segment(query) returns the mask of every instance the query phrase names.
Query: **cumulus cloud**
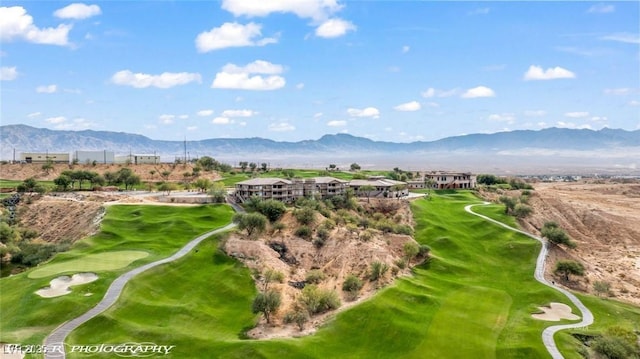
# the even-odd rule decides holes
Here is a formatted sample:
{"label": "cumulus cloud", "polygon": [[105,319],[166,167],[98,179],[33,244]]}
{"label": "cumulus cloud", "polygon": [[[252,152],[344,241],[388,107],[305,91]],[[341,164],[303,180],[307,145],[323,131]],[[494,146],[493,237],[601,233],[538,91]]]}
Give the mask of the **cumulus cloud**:
{"label": "cumulus cloud", "polygon": [[204,109],[206,110],[201,110],[196,113],[199,116],[204,117],[212,115],[214,112],[213,110],[209,109]]}
{"label": "cumulus cloud", "polygon": [[396,106],[393,108],[397,111],[417,111],[421,109],[421,105],[419,102],[415,101],[411,101],[411,102],[404,103]]}
{"label": "cumulus cloud", "polygon": [[372,118],[376,119],[379,118],[380,113],[378,109],[374,107],[367,107],[363,109],[351,108],[350,107],[347,111],[348,115],[352,117],[365,117]]}
{"label": "cumulus cloud", "polygon": [[343,127],[347,125],[347,122],[343,120],[333,120],[327,122],[327,126],[334,127]]}
{"label": "cumulus cloud", "polygon": [[343,6],[339,4],[336,0],[307,0],[303,1],[297,0],[261,0],[257,1],[237,0],[222,0],[222,9],[230,12],[235,16],[260,17],[267,16],[272,13],[292,13],[301,18],[308,18],[319,21],[342,9]]}
{"label": "cumulus cloud", "polygon": [[13,67],[0,67],[0,81],[11,81],[15,80],[18,76],[17,68],[15,66]]}
{"label": "cumulus cloud", "polygon": [[232,64],[228,64],[223,67],[221,72],[217,73],[211,86],[213,88],[253,90],[273,90],[285,87],[286,81],[282,76],[278,75],[284,71],[282,65],[273,64],[267,61],[261,60],[257,60],[242,67]]}
{"label": "cumulus cloud", "polygon": [[233,123],[231,122],[233,121],[229,118],[220,116],[213,119],[212,122],[214,124],[221,125],[225,125]]}
{"label": "cumulus cloud", "polygon": [[60,124],[66,122],[66,118],[63,116],[58,116],[56,117],[51,117],[44,120],[46,123],[53,124]]}
{"label": "cumulus cloud", "polygon": [[64,19],[74,19],[79,20],[89,18],[101,14],[101,8],[97,5],[88,5],[81,3],[73,3],[63,8],[59,9],[54,12],[54,16]]}
{"label": "cumulus cloud", "polygon": [[476,98],[491,97],[495,97],[495,92],[491,89],[487,87],[483,86],[479,86],[477,87],[468,89],[460,96],[463,98]]}
{"label": "cumulus cloud", "polygon": [[640,101],[634,100],[630,100],[632,101],[629,101],[627,105],[630,106],[634,107],[639,106],[640,106]]}
{"label": "cumulus cloud", "polygon": [[234,22],[232,23],[225,23],[219,27],[200,33],[196,38],[195,42],[197,50],[202,53],[225,48],[234,47],[263,46],[268,44],[277,43],[277,39],[271,37],[263,38],[261,31],[262,25],[251,22],[245,25]]}
{"label": "cumulus cloud", "polygon": [[557,127],[567,128],[582,129],[591,129],[592,127],[588,124],[586,124],[578,125],[572,122],[569,122],[559,121],[556,123]]}
{"label": "cumulus cloud", "polygon": [[585,118],[589,116],[589,112],[582,111],[578,111],[576,112],[568,112],[564,114],[565,117],[572,118]]}
{"label": "cumulus cloud", "polygon": [[634,33],[617,33],[608,35],[599,38],[600,40],[613,41],[627,43],[636,44],[640,44],[640,34]]}
{"label": "cumulus cloud", "polygon": [[422,92],[421,95],[425,98],[430,98],[435,97],[444,98],[454,96],[459,93],[458,89],[443,90],[432,88],[428,88],[428,89]]}
{"label": "cumulus cloud", "polygon": [[516,119],[515,114],[511,113],[504,113],[500,114],[492,114],[488,116],[488,120],[496,122],[506,122],[507,124],[511,124],[515,123]]}
{"label": "cumulus cloud", "polygon": [[566,69],[559,67],[549,68],[545,70],[539,66],[531,65],[527,72],[524,75],[524,80],[548,80],[559,79],[574,78],[576,77],[574,73]]}
{"label": "cumulus cloud", "polygon": [[163,114],[159,116],[159,122],[166,125],[174,123],[175,115],[167,114]]}
{"label": "cumulus cloud", "polygon": [[117,85],[128,86],[136,88],[140,88],[155,87],[165,89],[194,82],[201,83],[201,75],[197,73],[191,73],[185,72],[175,73],[165,72],[159,75],[154,75],[142,73],[134,73],[128,70],[123,70],[115,73],[111,78],[111,82]]}
{"label": "cumulus cloud", "polygon": [[325,20],[320,26],[318,26],[315,31],[316,36],[326,38],[332,38],[339,37],[345,35],[349,31],[356,31],[356,26],[352,23],[348,21],[337,18]]}
{"label": "cumulus cloud", "polygon": [[45,93],[49,94],[57,92],[57,85],[53,84],[54,85],[45,85],[39,86],[36,88],[36,92],[39,93]]}
{"label": "cumulus cloud", "polygon": [[590,13],[601,13],[599,14],[606,13],[611,13],[615,11],[615,6],[611,4],[607,4],[599,3],[601,4],[596,4],[591,6],[588,10],[587,12]]}
{"label": "cumulus cloud", "polygon": [[33,17],[29,15],[23,7],[19,6],[11,7],[0,7],[0,41],[24,40],[32,43],[65,46],[69,44],[68,39],[68,32],[72,29],[72,25],[68,24],[61,24],[54,28],[38,28],[33,22]]}
{"label": "cumulus cloud", "polygon": [[280,122],[276,123],[273,123],[269,124],[268,129],[269,131],[276,132],[287,132],[294,131],[295,127],[287,122]]}
{"label": "cumulus cloud", "polygon": [[251,117],[257,114],[258,113],[252,110],[243,109],[241,110],[226,110],[222,112],[221,116],[226,117]]}
{"label": "cumulus cloud", "polygon": [[591,116],[591,121],[596,122],[607,122],[608,120],[608,118],[603,116],[593,116],[592,118]]}

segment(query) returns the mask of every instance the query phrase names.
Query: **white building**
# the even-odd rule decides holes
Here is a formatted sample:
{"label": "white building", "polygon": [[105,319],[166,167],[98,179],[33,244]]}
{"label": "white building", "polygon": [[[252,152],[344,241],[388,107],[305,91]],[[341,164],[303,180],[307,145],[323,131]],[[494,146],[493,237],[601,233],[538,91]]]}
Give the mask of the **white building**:
{"label": "white building", "polygon": [[89,164],[94,163],[110,164],[115,163],[115,157],[114,152],[105,150],[103,151],[74,151],[74,161],[80,164]]}

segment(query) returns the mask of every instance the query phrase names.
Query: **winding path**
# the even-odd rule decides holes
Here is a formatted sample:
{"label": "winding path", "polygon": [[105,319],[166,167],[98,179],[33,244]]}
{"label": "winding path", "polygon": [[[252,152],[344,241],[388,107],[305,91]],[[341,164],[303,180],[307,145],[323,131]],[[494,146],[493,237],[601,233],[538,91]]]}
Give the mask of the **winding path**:
{"label": "winding path", "polygon": [[595,321],[592,312],[572,293],[549,282],[544,278],[545,266],[545,261],[548,251],[548,246],[547,241],[542,238],[529,233],[510,226],[486,216],[473,212],[471,208],[477,205],[487,205],[491,202],[485,202],[481,204],[474,204],[465,206],[465,211],[510,230],[520,233],[536,240],[542,243],[542,247],[537,259],[535,272],[534,276],[537,281],[562,293],[581,311],[582,317],[582,321],[578,323],[560,325],[556,325],[545,328],[542,334],[542,340],[548,351],[554,359],[560,359],[564,358],[560,352],[554,340],[554,334],[560,330],[585,327],[590,325]]}
{"label": "winding path", "polygon": [[[64,342],[69,333],[77,328],[81,325],[100,314],[114,304],[119,297],[124,287],[132,278],[141,273],[157,266],[174,261],[184,256],[204,240],[212,235],[232,229],[236,225],[232,223],[222,227],[205,233],[193,239],[171,256],[142,266],[131,270],[121,275],[111,283],[102,300],[93,308],[76,318],[66,322],[54,330],[44,341],[44,347],[53,352],[45,353],[45,359],[54,359],[66,358],[64,347]],[[237,204],[231,204],[234,209],[238,210]]]}

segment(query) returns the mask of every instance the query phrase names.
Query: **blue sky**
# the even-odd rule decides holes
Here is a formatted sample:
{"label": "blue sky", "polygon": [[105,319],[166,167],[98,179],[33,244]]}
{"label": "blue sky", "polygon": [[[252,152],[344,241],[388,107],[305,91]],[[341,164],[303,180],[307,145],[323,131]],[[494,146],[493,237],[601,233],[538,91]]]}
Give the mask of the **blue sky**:
{"label": "blue sky", "polygon": [[291,141],[314,139],[328,133],[346,133],[378,140],[402,142],[437,139],[462,134],[559,127],[599,129],[605,127],[633,130],[640,128],[640,15],[639,2],[463,2],[288,0],[225,0],[216,2],[122,1],[76,3],[48,1],[3,2],[0,8],[1,124],[23,124],[54,129],[80,130],[89,129],[136,133],[163,140],[194,140],[223,137],[260,137]]}

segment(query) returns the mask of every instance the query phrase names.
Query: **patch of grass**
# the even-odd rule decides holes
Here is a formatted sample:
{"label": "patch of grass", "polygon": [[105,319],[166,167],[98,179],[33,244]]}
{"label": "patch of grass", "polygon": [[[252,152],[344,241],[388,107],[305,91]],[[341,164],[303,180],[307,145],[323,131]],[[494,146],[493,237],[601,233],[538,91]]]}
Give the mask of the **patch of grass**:
{"label": "patch of grass", "polygon": [[[213,205],[189,207],[124,205],[108,207],[99,234],[76,242],[70,251],[58,254],[50,261],[38,267],[17,275],[0,279],[0,342],[39,344],[46,335],[57,326],[69,319],[79,315],[97,304],[110,284],[119,274],[138,266],[170,255],[190,240],[201,234],[229,223],[233,212],[228,205]],[[115,251],[136,252],[142,251],[150,255],[119,269],[104,269],[104,263],[96,263],[96,267],[86,266],[81,270],[95,272],[100,276],[97,281],[74,288],[71,294],[54,298],[43,298],[35,294],[36,290],[48,286],[50,280],[62,270],[72,269],[75,264],[86,263],[87,258],[113,255]],[[34,271],[36,278],[30,278]]]}
{"label": "patch of grass", "polygon": [[28,273],[28,278],[42,278],[65,273],[72,273],[91,271],[108,271],[122,268],[141,258],[147,257],[149,253],[142,251],[115,251],[111,252],[107,252],[92,254],[76,259],[63,262],[53,263],[38,268]]}

